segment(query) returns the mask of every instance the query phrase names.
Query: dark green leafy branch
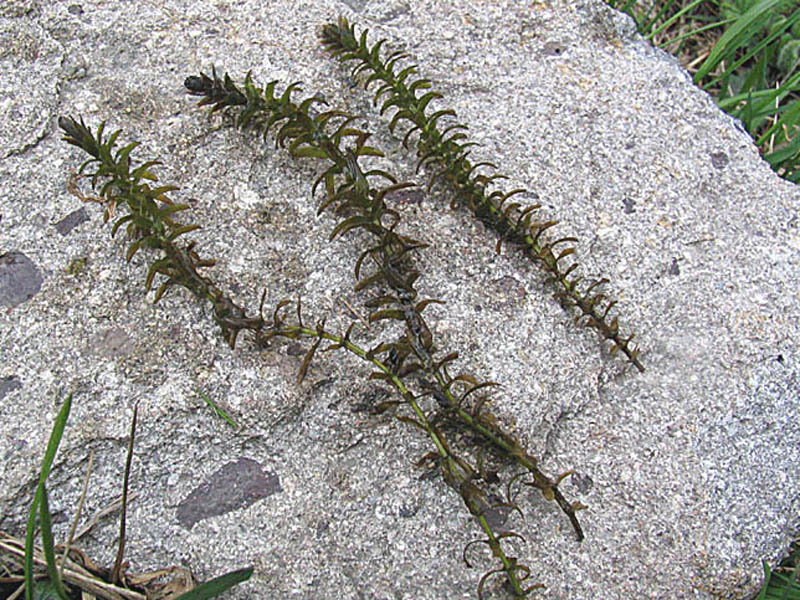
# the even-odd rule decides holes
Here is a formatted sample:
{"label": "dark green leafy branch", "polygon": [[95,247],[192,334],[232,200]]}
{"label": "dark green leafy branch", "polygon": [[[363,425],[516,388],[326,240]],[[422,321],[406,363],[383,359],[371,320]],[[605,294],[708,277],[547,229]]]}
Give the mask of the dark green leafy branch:
{"label": "dark green leafy branch", "polygon": [[[278,97],[274,81],[261,90],[248,75],[241,90],[226,73],[221,79],[214,71],[211,77],[204,75],[187,78],[185,85],[191,93],[202,96],[201,105],[211,105],[211,112],[227,109],[236,113],[236,126],[255,129],[266,138],[272,126],[276,128],[276,146],[287,147],[293,156],[325,159],[327,168],[312,186],[312,194],[323,183],[326,195],[318,211],[330,208],[341,218],[331,234],[332,239],[346,232],[361,229],[375,239],[374,244],[362,252],[355,266],[356,291],[378,284],[392,292],[372,298],[366,305],[376,310],[368,317],[371,322],[392,319],[404,321],[406,332],[397,342],[380,344],[376,350],[385,354],[392,368],[392,377],[415,375],[425,394],[433,396],[440,407],[433,423],[471,431],[481,445],[517,462],[532,476],[525,484],[539,489],[548,500],[555,500],[569,518],[580,541],[583,535],[575,513],[584,506],[567,502],[556,486],[566,474],[553,481],[538,469],[535,458],[529,455],[515,438],[501,428],[494,415],[485,410],[490,397],[476,393],[497,385],[493,382],[482,382],[466,372],[452,377],[447,368],[457,357],[457,353],[441,355],[433,345],[433,335],[421,313],[427,306],[441,301],[433,299],[420,300],[414,285],[419,275],[411,260],[411,252],[426,245],[396,231],[401,216],[386,206],[385,199],[389,194],[413,184],[399,182],[389,173],[379,170],[363,170],[358,160],[363,155],[382,155],[377,149],[366,145],[370,134],[349,126],[354,117],[341,111],[311,112],[311,106],[325,103],[314,96],[297,103],[292,101],[292,93],[299,86],[292,84]],[[460,492],[470,511],[479,516],[487,507],[480,508],[474,503],[475,485],[461,486]],[[485,541],[496,556],[501,557],[500,541],[490,535]],[[501,558],[506,574],[527,569]],[[497,476],[483,472],[480,466],[471,470],[489,480]],[[375,271],[362,277],[364,264],[371,264]],[[374,373],[373,378],[389,380],[389,374]],[[345,138],[352,138],[352,148],[342,148]],[[373,181],[387,184],[383,187],[373,187]],[[509,498],[506,506],[516,508]]]}
{"label": "dark green leafy branch", "polygon": [[[539,471],[535,461],[511,435],[501,429],[493,415],[482,411],[488,401],[486,396],[469,397],[475,392],[498,385],[493,382],[480,382],[469,374],[450,376],[447,367],[458,356],[452,352],[437,361],[431,332],[421,313],[429,304],[441,302],[434,299],[418,300],[418,293],[414,285],[420,274],[410,261],[410,252],[426,246],[421,242],[396,232],[400,215],[386,206],[386,195],[413,184],[399,182],[389,173],[379,170],[363,171],[358,162],[359,155],[380,155],[379,150],[365,145],[369,134],[348,126],[354,117],[340,111],[326,111],[313,116],[308,108],[323,101],[313,96],[296,105],[291,99],[291,93],[298,86],[291,84],[280,97],[275,94],[275,81],[261,90],[247,77],[241,91],[227,74],[221,79],[214,73],[212,78],[204,75],[188,78],[185,83],[191,93],[202,96],[201,105],[212,105],[211,111],[242,108],[236,120],[237,126],[254,128],[266,137],[271,127],[280,125],[276,134],[276,146],[287,146],[292,155],[327,159],[328,167],[312,186],[312,194],[323,181],[327,195],[318,212],[331,206],[342,219],[333,230],[331,238],[359,228],[376,238],[376,243],[361,254],[355,266],[356,291],[375,284],[383,284],[393,292],[372,299],[367,304],[376,310],[368,317],[371,322],[387,319],[398,319],[406,324],[406,335],[400,340],[381,349],[391,353],[396,372],[402,376],[423,372],[422,383],[443,408],[443,417],[454,419],[480,436],[498,450],[515,460],[534,476],[532,485],[540,489],[549,500],[555,499],[570,518],[580,539],[582,534],[572,507],[557,490],[557,484]],[[368,257],[377,269],[371,274],[361,278],[361,270]],[[351,136],[355,140],[353,149],[341,149],[342,139]],[[379,189],[372,187],[371,180],[388,180],[389,185]],[[455,391],[458,387],[467,388],[458,396]],[[469,398],[472,403],[471,410],[467,408]]]}
{"label": "dark green leafy branch", "polygon": [[[143,246],[157,250],[162,254],[148,269],[147,286],[149,290],[156,275],[161,273],[166,278],[157,291],[156,301],[172,286],[184,287],[198,297],[211,303],[215,318],[229,344],[234,345],[240,331],[250,331],[259,345],[263,346],[272,338],[309,339],[313,342],[300,367],[298,378],[302,380],[315,353],[323,342],[329,343],[323,350],[342,349],[372,365],[376,369],[371,377],[381,379],[392,385],[402,399],[402,404],[410,408],[413,416],[398,416],[399,420],[412,424],[426,432],[437,450],[432,453],[446,483],[461,495],[468,509],[476,518],[486,536],[484,541],[502,565],[481,578],[478,590],[480,598],[486,581],[495,574],[504,573],[516,599],[521,598],[539,586],[523,587],[531,571],[505,552],[501,542],[510,537],[522,537],[511,532],[496,533],[486,517],[486,511],[493,506],[481,483],[484,474],[451,449],[443,432],[417,401],[426,394],[414,394],[397,371],[396,344],[380,344],[369,351],[352,342],[353,324],[341,336],[326,330],[323,321],[310,328],[304,324],[299,301],[295,318],[287,319],[285,309],[292,302],[284,301],[277,305],[269,322],[263,318],[263,295],[258,317],[250,316],[199,271],[214,262],[200,259],[191,242],[179,246],[177,237],[197,227],[176,222],[171,216],[186,208],[169,200],[166,195],[174,186],[151,187],[157,179],[148,169],[157,163],[149,161],[131,171],[129,155],[134,146],[129,145],[114,153],[114,147],[119,131],[104,139],[102,125],[95,137],[82,121],[62,117],[58,122],[65,133],[65,141],[81,148],[92,156],[81,168],[81,173],[96,162],[96,170],[85,175],[92,178],[94,189],[100,184],[100,197],[80,198],[104,204],[109,218],[119,206],[128,212],[114,223],[113,233],[125,223],[132,241],[127,253],[128,259]],[[76,181],[72,188],[78,194]]]}
{"label": "dark green leafy branch", "polygon": [[352,76],[367,75],[364,85],[367,90],[373,83],[378,86],[372,101],[377,105],[381,101],[381,114],[395,108],[388,128],[393,132],[403,121],[411,125],[402,141],[406,148],[412,136],[417,133],[418,168],[428,164],[437,169],[429,185],[441,179],[450,184],[456,191],[450,206],[464,205],[480,220],[500,233],[497,252],[506,239],[520,246],[544,268],[557,288],[556,296],[564,308],[574,307],[579,311],[575,321],[596,329],[604,338],[612,343],[611,354],[620,350],[641,373],[644,368],[638,357],[639,352],[632,343],[633,334],[624,335],[620,332],[618,317],[608,315],[617,302],[598,290],[609,281],[603,277],[583,285],[583,277],[574,273],[579,264],[574,260],[574,237],[561,237],[547,242],[545,233],[557,224],[551,220],[535,220],[534,214],[539,205],[523,207],[512,199],[525,189],[489,191],[491,187],[506,176],[498,173],[484,174],[498,168],[490,162],[473,163],[469,158],[474,142],[467,141],[466,126],[458,123],[440,125],[456,117],[452,109],[429,110],[430,103],[443,97],[439,92],[431,90],[432,82],[423,78],[415,79],[416,65],[398,66],[410,56],[402,51],[391,52],[382,60],[380,51],[387,40],[382,40],[371,46],[367,42],[367,30],[356,36],[355,27],[341,16],[337,22],[324,25],[321,34],[321,44],[342,62],[356,61]]}

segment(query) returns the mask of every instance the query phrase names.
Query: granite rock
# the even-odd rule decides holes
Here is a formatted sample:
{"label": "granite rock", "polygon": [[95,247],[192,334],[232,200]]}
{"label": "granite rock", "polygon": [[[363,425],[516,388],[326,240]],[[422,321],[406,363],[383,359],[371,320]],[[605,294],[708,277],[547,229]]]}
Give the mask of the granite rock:
{"label": "granite rock", "polygon": [[[416,164],[360,90],[348,86],[349,70],[328,59],[315,40],[320,26],[341,13],[408,53],[436,86],[470,129],[476,159],[495,161],[510,178],[507,188],[526,187],[543,217],[559,220],[558,232],[577,237],[577,255],[587,276],[607,276],[625,329],[636,332],[647,370],[643,375],[608,353],[593,331],[574,327],[536,265],[510,247],[495,255],[496,236],[463,212],[450,210],[444,189],[396,203],[406,231],[432,244],[418,258],[421,294],[447,301],[426,311],[440,348],[460,352],[458,367],[503,384],[492,410],[513,426],[548,474],[575,470],[562,484],[564,494],[589,506],[581,515],[587,538],[579,545],[558,509],[530,491],[517,498],[526,519],[512,526],[528,539],[517,552],[552,599],[745,598],[760,585],[762,560],[777,561],[798,529],[800,479],[798,405],[800,401],[800,235],[797,214],[800,191],[771,172],[740,125],[717,109],[674,60],[637,36],[630,20],[594,0],[521,3],[337,1],[141,2],[14,2],[0,12],[0,103],[0,253],[21,249],[42,274],[39,293],[0,312],[0,379],[3,391],[0,452],[0,529],[20,534],[53,418],[67,391],[74,392],[72,415],[49,481],[58,537],[67,535],[90,449],[96,464],[83,513],[90,518],[119,494],[130,418],[140,404],[131,489],[142,492],[129,510],[127,558],[135,572],[184,563],[202,579],[254,564],[253,579],[228,595],[233,598],[472,598],[487,561],[466,569],[460,550],[479,533],[454,492],[413,466],[431,448],[416,430],[361,408],[388,396],[383,387],[365,379],[370,369],[333,353],[318,354],[302,386],[294,381],[303,353],[286,342],[258,349],[244,337],[233,351],[222,340],[206,307],[179,290],[154,305],[144,291],[146,252],[125,263],[123,233],[113,239],[97,205],[85,205],[91,221],[60,236],[52,226],[83,206],[66,185],[85,156],[60,141],[56,117],[81,114],[88,124],[124,129],[119,140],[140,142],[134,157],[162,159],[161,180],[183,186],[173,197],[191,203],[198,252],[219,262],[208,273],[254,312],[265,288],[268,306],[301,295],[308,315],[343,331],[366,298],[353,292],[353,265],[360,252],[357,238],[327,241],[334,219],[318,214],[309,188],[320,167],[207,117],[182,90],[183,79],[213,65],[241,79],[250,69],[257,80],[303,81],[306,94],[322,93],[331,105],[360,113],[386,155],[380,166],[412,180]],[[252,468],[256,490],[184,527],[181,509],[202,482],[216,482],[231,464]],[[99,565],[113,562],[117,524],[106,518],[81,545]],[[214,414],[201,392],[236,419],[236,429]],[[364,338],[379,340],[384,330],[374,324]],[[67,268],[78,256],[81,272]]]}

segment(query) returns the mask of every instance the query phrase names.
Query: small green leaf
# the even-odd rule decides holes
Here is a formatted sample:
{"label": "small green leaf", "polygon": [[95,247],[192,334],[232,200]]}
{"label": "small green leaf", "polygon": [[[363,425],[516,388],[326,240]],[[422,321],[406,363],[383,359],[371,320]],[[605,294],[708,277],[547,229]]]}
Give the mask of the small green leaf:
{"label": "small green leaf", "polygon": [[26,532],[25,555],[24,571],[26,600],[33,600],[34,581],[33,570],[34,538],[37,512],[42,498],[45,483],[47,479],[68,419],[71,408],[72,394],[70,393],[61,408],[56,418],[46,450],[41,470],[39,482],[29,514]]}
{"label": "small green leaf", "polygon": [[130,262],[133,257],[136,253],[142,246],[144,239],[139,239],[141,240],[137,240],[130,245],[126,253],[126,262]]}
{"label": "small green leaf", "polygon": [[426,307],[431,304],[440,304],[444,306],[445,302],[437,299],[425,299],[416,304],[414,309],[417,314],[421,314]]}
{"label": "small green leaf", "polygon": [[377,311],[369,315],[369,319],[368,319],[370,323],[380,320],[386,319],[405,320],[405,314],[403,310],[397,309],[386,309]]}
{"label": "small green leaf", "polygon": [[152,263],[148,270],[145,285],[147,293],[151,290],[152,284],[156,273],[161,273],[165,275],[169,275],[167,268],[171,261],[167,258],[163,258]]}
{"label": "small green leaf", "polygon": [[360,291],[365,288],[372,284],[377,282],[385,278],[384,272],[379,271],[375,273],[358,281],[354,289],[356,291]]}
{"label": "small green leaf", "polygon": [[414,94],[417,89],[426,89],[431,88],[432,82],[428,79],[421,78],[415,81],[407,87],[410,93]]}
{"label": "small green leaf", "polygon": [[111,232],[111,236],[114,237],[116,233],[120,226],[129,221],[133,218],[133,214],[129,214],[122,217],[115,222],[112,228]]}
{"label": "small green leaf", "polygon": [[382,105],[379,111],[380,116],[381,115],[385,114],[387,110],[393,106],[400,108],[402,107],[404,103],[403,99],[398,96],[390,96]]}
{"label": "small green leaf", "polygon": [[303,157],[325,159],[329,157],[327,152],[321,148],[310,146],[303,146],[294,149],[291,153],[293,157],[298,158],[305,158]]}
{"label": "small green leaf", "polygon": [[396,419],[404,423],[410,424],[423,430],[426,430],[425,426],[424,426],[418,421],[410,417],[402,415],[395,415]]}
{"label": "small green leaf", "polygon": [[414,122],[414,113],[413,113],[407,109],[398,110],[392,118],[390,122],[388,127],[391,133],[393,133],[398,124],[404,119]]}
{"label": "small green leaf", "polygon": [[333,240],[338,236],[343,234],[355,228],[364,226],[372,223],[372,218],[359,215],[356,215],[343,220],[334,228],[329,237],[329,240]]}
{"label": "small green leaf", "polygon": [[163,283],[162,283],[156,292],[153,302],[154,304],[158,303],[173,282],[174,280],[170,279]]}
{"label": "small green leaf", "polygon": [[375,356],[379,355],[394,348],[396,344],[381,342],[366,352],[366,358],[369,360],[373,360]]}
{"label": "small green leaf", "polygon": [[395,77],[396,81],[402,84],[408,76],[412,74],[417,72],[416,65],[410,65],[401,70]]}
{"label": "small green leaf", "polygon": [[235,428],[238,428],[238,424],[228,415],[213,402],[205,393],[198,389],[194,389],[209,406],[210,406],[217,415],[228,423]]}
{"label": "small green leaf", "polygon": [[357,149],[357,156],[372,156],[383,157],[384,153],[378,149],[370,146],[362,146]]}
{"label": "small green leaf", "polygon": [[150,167],[161,164],[160,161],[153,160],[145,162],[136,168],[131,174],[131,178],[137,183],[142,179],[145,179],[153,181],[157,181],[157,177],[149,172]]}
{"label": "small green leaf", "polygon": [[297,379],[297,384],[302,383],[306,375],[309,366],[313,357],[321,342],[323,338],[322,337],[318,337],[312,346],[308,351],[305,356],[298,372]]}
{"label": "small green leaf", "polygon": [[417,110],[418,114],[423,114],[427,106],[432,100],[439,99],[443,97],[440,93],[433,91],[429,91],[419,98],[417,102]]}
{"label": "small green leaf", "polygon": [[109,137],[105,144],[102,144],[100,133],[98,131],[98,142],[107,147],[110,151],[115,144],[117,139],[122,132],[122,130],[120,129],[112,133]]}
{"label": "small green leaf", "polygon": [[230,572],[209,581],[200,584],[193,589],[179,596],[174,600],[209,600],[245,581],[249,580],[253,572],[253,566],[246,568]]}
{"label": "small green leaf", "polygon": [[[171,185],[164,185],[166,186],[161,186],[151,189],[150,192],[151,196],[155,198],[162,199],[159,197],[166,193],[173,191],[179,190],[181,188],[179,186]],[[174,205],[176,206],[180,206],[188,208],[188,205]]]}
{"label": "small green leaf", "polygon": [[115,161],[119,162],[123,160],[127,160],[128,157],[132,150],[139,146],[139,142],[131,142],[123,148],[118,151],[116,155]]}
{"label": "small green leaf", "polygon": [[186,233],[199,229],[201,226],[197,224],[191,224],[178,227],[172,230],[169,235],[168,238],[169,241],[173,241],[179,236]]}

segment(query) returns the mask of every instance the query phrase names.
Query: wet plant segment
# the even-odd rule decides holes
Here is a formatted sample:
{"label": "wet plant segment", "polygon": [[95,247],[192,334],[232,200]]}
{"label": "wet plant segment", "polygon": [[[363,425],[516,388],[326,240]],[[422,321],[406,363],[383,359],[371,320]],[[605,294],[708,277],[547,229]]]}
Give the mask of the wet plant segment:
{"label": "wet plant segment", "polygon": [[[115,151],[119,131],[105,137],[102,124],[94,135],[82,121],[61,117],[59,124],[65,133],[64,140],[88,152],[91,158],[80,167],[79,177],[90,177],[98,196],[84,196],[74,181],[73,193],[84,201],[104,204],[106,220],[121,212],[111,229],[114,234],[124,225],[131,241],[126,254],[129,259],[141,249],[157,250],[160,256],[148,269],[145,288],[150,289],[158,276],[160,282],[155,297],[157,302],[172,286],[185,287],[212,305],[215,319],[228,343],[233,347],[241,330],[250,331],[259,346],[264,347],[272,337],[313,340],[300,368],[297,380],[302,380],[313,356],[324,341],[330,343],[321,350],[341,349],[372,365],[375,370],[370,377],[382,379],[393,386],[402,400],[398,407],[410,409],[411,415],[397,415],[398,420],[414,425],[425,431],[436,449],[424,458],[437,465],[445,481],[460,494],[487,537],[474,543],[485,543],[501,564],[481,577],[478,588],[479,598],[486,581],[495,574],[505,574],[516,598],[522,598],[539,585],[524,587],[531,570],[504,552],[503,543],[508,537],[522,537],[513,531],[495,532],[487,516],[501,505],[518,509],[511,501],[512,485],[521,478],[522,473],[510,480],[506,490],[509,499],[499,504],[490,501],[484,486],[497,475],[471,465],[465,458],[453,451],[438,422],[443,421],[451,411],[428,413],[421,408],[419,400],[429,392],[413,393],[398,373],[392,344],[382,344],[370,350],[358,346],[351,338],[355,325],[351,325],[342,336],[326,330],[323,321],[309,327],[305,325],[299,301],[291,314],[285,309],[293,303],[287,300],[278,303],[269,322],[264,319],[262,309],[257,317],[249,315],[199,271],[214,261],[200,259],[193,242],[177,243],[176,239],[195,229],[196,225],[177,222],[176,215],[188,207],[171,202],[167,195],[176,187],[155,185],[157,178],[150,170],[156,161],[147,161],[134,167],[130,155],[137,144],[129,144]],[[551,485],[542,492],[564,502],[556,488],[557,482],[547,481]],[[527,460],[521,448],[513,458],[518,462]],[[533,473],[534,480],[527,484],[539,487],[543,481]],[[567,505],[575,525],[574,513],[581,505]],[[477,384],[459,397],[462,403],[471,390],[481,389]],[[477,412],[472,417],[476,423],[485,412]],[[486,405],[475,396],[471,401]],[[87,170],[92,164],[96,167],[94,171]]]}
{"label": "wet plant segment", "polygon": [[538,205],[523,207],[512,198],[526,190],[522,189],[489,191],[491,187],[507,176],[496,172],[497,166],[490,162],[472,163],[469,159],[470,149],[476,143],[468,141],[465,125],[453,122],[457,114],[451,109],[429,110],[432,101],[444,98],[439,92],[431,90],[432,82],[425,78],[414,79],[416,65],[398,66],[410,56],[401,51],[393,51],[381,59],[381,52],[386,40],[381,40],[371,46],[367,43],[367,29],[356,36],[355,27],[341,16],[337,23],[326,24],[321,31],[321,44],[335,57],[344,62],[355,62],[352,77],[367,76],[363,87],[378,86],[373,98],[374,105],[381,102],[380,114],[395,110],[388,127],[393,132],[402,124],[410,126],[402,140],[405,148],[416,133],[419,167],[430,166],[436,169],[429,186],[442,179],[455,191],[450,207],[464,206],[485,224],[499,233],[497,252],[504,241],[509,241],[520,247],[545,269],[557,289],[555,296],[564,307],[578,309],[575,321],[596,329],[602,337],[612,343],[611,353],[619,351],[643,373],[644,367],[638,357],[640,352],[632,343],[633,334],[622,335],[616,315],[609,314],[617,302],[600,290],[608,281],[606,277],[585,283],[583,277],[574,273],[579,264],[574,260],[574,237],[562,237],[547,241],[545,233],[556,225],[556,221],[534,219]]}
{"label": "wet plant segment", "polygon": [[[575,513],[582,505],[568,503],[556,486],[563,476],[554,481],[539,471],[534,458],[525,452],[520,443],[500,426],[496,417],[486,410],[491,397],[486,393],[497,384],[464,372],[452,377],[449,371],[458,356],[435,347],[431,330],[422,315],[424,309],[438,299],[419,299],[415,283],[420,274],[413,263],[412,254],[426,245],[397,231],[401,216],[386,206],[385,197],[414,184],[400,183],[392,174],[379,170],[363,170],[359,162],[361,156],[381,156],[382,152],[366,144],[370,134],[350,126],[355,117],[341,111],[325,111],[312,116],[312,106],[325,103],[314,96],[296,103],[291,98],[298,85],[293,83],[279,96],[274,92],[278,82],[272,82],[261,90],[248,75],[241,90],[226,73],[221,79],[214,71],[211,77],[204,74],[186,79],[185,85],[191,93],[202,96],[201,105],[211,105],[212,112],[227,109],[236,115],[236,124],[241,128],[253,128],[265,137],[274,125],[277,146],[287,147],[293,157],[309,157],[324,160],[327,168],[312,186],[312,194],[322,185],[326,194],[318,212],[330,209],[341,218],[331,234],[332,239],[347,232],[360,229],[371,236],[374,244],[364,249],[355,266],[356,291],[375,288],[381,290],[366,303],[373,311],[368,320],[374,322],[389,319],[404,322],[406,333],[398,341],[381,344],[370,352],[384,355],[383,361],[392,368],[390,373],[375,373],[370,377],[385,380],[413,380],[422,389],[418,396],[433,396],[439,407],[430,420],[432,425],[471,431],[480,440],[478,444],[520,465],[531,479],[522,483],[539,489],[547,499],[556,501],[569,518],[579,538],[583,535]],[[500,542],[504,534],[495,534],[486,518],[493,506],[486,485],[500,481],[495,471],[485,471],[480,461],[474,465],[444,445],[436,458],[446,482],[458,491],[470,512],[477,517],[487,536],[485,542],[504,566],[487,574],[505,572],[517,596],[523,591],[521,580],[528,576],[529,570],[504,554]],[[423,421],[400,415],[398,419],[424,429]],[[517,509],[511,498],[511,486],[516,478],[510,478],[505,506]],[[437,437],[444,442],[440,429],[436,429]],[[301,372],[311,358],[307,354]],[[384,187],[376,187],[373,182],[384,182]],[[506,537],[518,537],[517,533],[509,532]],[[486,579],[486,575],[479,583],[479,591]],[[344,147],[349,138],[352,147]]]}

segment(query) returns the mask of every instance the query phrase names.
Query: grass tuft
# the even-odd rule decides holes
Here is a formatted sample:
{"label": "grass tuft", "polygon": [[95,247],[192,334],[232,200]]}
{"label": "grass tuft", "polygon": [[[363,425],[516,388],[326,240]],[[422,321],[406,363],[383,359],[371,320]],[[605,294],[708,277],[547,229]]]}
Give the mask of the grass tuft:
{"label": "grass tuft", "polygon": [[608,0],[609,5],[630,15],[636,23],[639,33],[658,46],[672,53],[692,74],[695,84],[711,94],[722,109],[741,121],[754,140],[764,158],[778,175],[795,183],[800,183],[800,0],[662,0],[653,2]]}

